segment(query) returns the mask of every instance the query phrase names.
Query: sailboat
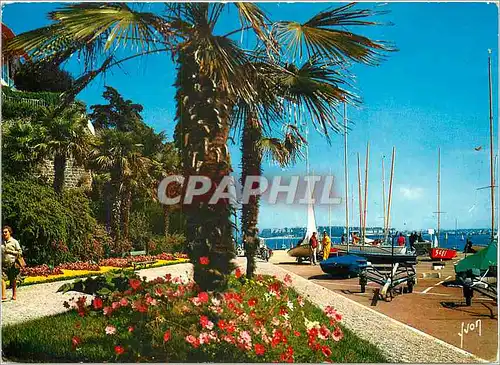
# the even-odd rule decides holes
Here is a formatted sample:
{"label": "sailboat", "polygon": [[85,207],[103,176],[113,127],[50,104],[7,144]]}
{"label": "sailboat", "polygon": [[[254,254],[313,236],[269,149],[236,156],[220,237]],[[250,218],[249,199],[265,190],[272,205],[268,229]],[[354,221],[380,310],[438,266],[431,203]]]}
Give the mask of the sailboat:
{"label": "sailboat", "polygon": [[434,243],[432,247],[429,252],[430,258],[433,260],[450,260],[454,258],[457,254],[456,250],[452,249],[444,248],[440,248],[438,239],[440,230],[440,214],[442,213],[440,210],[440,148],[438,148],[438,183],[437,206],[437,233],[434,238]]}
{"label": "sailboat", "polygon": [[[307,192],[309,199],[307,211],[307,221],[306,232],[303,239],[298,243],[296,247],[291,248],[287,253],[292,257],[296,257],[301,264],[304,259],[310,259],[311,251],[309,241],[312,236],[314,232],[317,232],[316,227],[316,223],[312,198],[313,194],[310,190],[309,184]],[[310,145],[306,144],[306,172],[309,177],[309,146]],[[322,251],[321,250],[321,242],[318,248],[318,252]],[[306,141],[307,139],[308,131],[306,127]]]}
{"label": "sailboat", "polygon": [[289,256],[298,258],[300,264],[304,259],[311,257],[310,256],[310,246],[309,241],[315,231],[317,233],[313,204],[309,202],[307,213],[307,225],[306,232],[304,238],[300,241],[296,247],[291,248],[288,252]]}

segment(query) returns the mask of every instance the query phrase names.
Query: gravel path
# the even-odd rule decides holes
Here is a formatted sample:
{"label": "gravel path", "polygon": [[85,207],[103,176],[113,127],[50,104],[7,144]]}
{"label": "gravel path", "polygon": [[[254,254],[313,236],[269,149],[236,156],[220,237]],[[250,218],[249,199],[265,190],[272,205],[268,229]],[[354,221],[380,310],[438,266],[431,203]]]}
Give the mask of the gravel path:
{"label": "gravel path", "polygon": [[[372,343],[382,350],[385,355],[391,362],[405,363],[468,363],[487,362],[473,355],[364,306],[270,263],[258,262],[258,273],[274,275],[281,279],[287,274],[291,275],[293,279],[293,285],[297,291],[319,306],[323,307],[330,305],[343,315],[343,324],[354,332],[360,337]],[[61,294],[55,292],[64,282],[33,285],[19,288],[17,302],[11,301],[2,303],[2,319],[3,325],[17,323],[48,315],[64,312],[63,302],[76,295],[73,293]],[[140,275],[152,279],[170,272],[173,276],[192,277],[192,266],[188,264],[179,264],[164,267],[140,270]],[[237,261],[240,267],[245,268],[246,264],[244,259],[238,257]]]}

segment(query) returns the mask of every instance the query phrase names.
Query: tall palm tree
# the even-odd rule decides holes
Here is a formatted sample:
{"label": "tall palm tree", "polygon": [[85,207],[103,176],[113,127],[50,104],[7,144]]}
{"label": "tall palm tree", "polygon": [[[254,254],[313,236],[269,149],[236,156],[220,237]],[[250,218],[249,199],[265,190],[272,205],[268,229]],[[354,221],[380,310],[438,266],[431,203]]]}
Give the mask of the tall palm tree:
{"label": "tall palm tree", "polygon": [[[8,52],[23,49],[36,59],[54,58],[58,61],[65,59],[75,52],[83,53],[87,71],[77,80],[73,94],[82,89],[99,74],[132,58],[162,52],[173,56],[178,65],[176,83],[177,119],[176,142],[182,153],[181,159],[185,176],[202,175],[211,178],[213,191],[223,176],[230,172],[231,164],[227,146],[230,116],[237,99],[243,99],[249,104],[255,101],[256,93],[243,68],[250,60],[248,51],[238,46],[231,38],[236,32],[251,29],[265,50],[276,58],[288,57],[293,50],[305,47],[310,50],[318,48],[326,59],[331,46],[341,39],[356,60],[370,61],[386,48],[383,44],[342,30],[333,32],[328,27],[335,26],[376,24],[360,20],[375,13],[363,10],[351,11],[351,5],[320,14],[304,25],[291,22],[271,23],[257,5],[250,3],[234,3],[241,26],[237,31],[221,35],[215,33],[226,3],[182,3],[168,4],[164,15],[136,11],[126,4],[86,4],[70,5],[49,15],[56,23],[51,26],[19,35],[5,48]],[[224,287],[232,267],[230,261],[234,256],[231,238],[230,207],[228,202],[208,206],[205,195],[184,209],[187,216],[187,238],[194,248],[191,252],[195,280],[204,289],[218,289]],[[137,51],[118,60],[115,51],[118,47]],[[206,266],[199,263],[200,256],[207,256],[210,263]],[[70,100],[73,95],[70,91],[62,101]]]}
{"label": "tall palm tree", "polygon": [[54,165],[54,178],[53,185],[54,189],[57,193],[61,193],[64,187],[65,174],[67,162],[70,157],[74,159],[77,165],[83,165],[90,150],[93,138],[88,127],[88,122],[85,107],[82,103],[74,103],[61,111],[63,112],[55,114],[53,108],[46,108],[40,124],[42,129],[42,141],[34,147],[41,155],[52,158]]}

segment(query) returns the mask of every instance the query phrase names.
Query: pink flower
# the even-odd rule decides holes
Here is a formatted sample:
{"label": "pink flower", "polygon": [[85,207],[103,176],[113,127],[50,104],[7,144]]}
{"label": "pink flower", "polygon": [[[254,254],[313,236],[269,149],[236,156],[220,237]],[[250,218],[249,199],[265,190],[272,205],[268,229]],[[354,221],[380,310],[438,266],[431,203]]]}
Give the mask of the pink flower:
{"label": "pink flower", "polygon": [[301,307],[303,307],[305,303],[304,302],[303,298],[302,298],[300,295],[297,299],[298,302]]}
{"label": "pink flower", "polygon": [[127,299],[126,298],[122,298],[119,303],[120,303],[121,306],[126,307],[129,303]]}
{"label": "pink flower", "polygon": [[153,297],[148,296],[146,299],[146,301],[149,305],[154,306],[158,305],[157,304],[157,303],[156,299],[151,298]]}
{"label": "pink flower", "polygon": [[264,355],[265,351],[265,347],[261,344],[255,344],[254,348],[255,354],[261,356],[259,355]]}
{"label": "pink flower", "polygon": [[103,310],[103,314],[107,316],[111,315],[112,311],[112,308],[108,306],[106,307],[104,307]]}
{"label": "pink flower", "polygon": [[207,316],[200,316],[200,323],[202,327],[202,328],[206,328],[210,330],[213,329],[214,325],[213,322],[210,321]]}
{"label": "pink flower", "polygon": [[204,332],[201,332],[199,336],[199,343],[202,344],[208,344],[210,341],[210,335],[208,333]]}
{"label": "pink flower", "polygon": [[198,339],[192,335],[189,335],[185,337],[185,340],[189,343],[195,348],[199,347],[200,343]]}
{"label": "pink flower", "polygon": [[202,265],[208,265],[210,261],[208,257],[204,256],[205,257],[200,257],[199,262]]}
{"label": "pink flower", "polygon": [[332,336],[333,340],[338,342],[339,341],[343,338],[343,334],[340,328],[338,327],[337,326],[332,334]]}
{"label": "pink flower", "polygon": [[156,295],[158,296],[162,296],[163,295],[163,291],[161,287],[156,287],[154,290]]}
{"label": "pink flower", "polygon": [[292,277],[288,274],[286,274],[284,278],[284,283],[289,284],[293,283],[292,282]]}
{"label": "pink flower", "polygon": [[323,340],[325,340],[329,337],[330,333],[330,330],[326,327],[323,324],[319,330],[319,332],[318,337]]}
{"label": "pink flower", "polygon": [[275,317],[274,316],[271,322],[272,325],[274,326],[278,326],[280,325],[280,321]]}
{"label": "pink flower", "polygon": [[81,344],[82,341],[81,340],[78,336],[73,336],[72,339],[72,345],[75,349],[79,344]]}
{"label": "pink flower", "polygon": [[115,310],[119,308],[121,307],[119,306],[121,306],[119,302],[113,302],[112,305],[112,309]]}
{"label": "pink flower", "polygon": [[106,325],[105,331],[107,335],[114,335],[116,332],[116,328],[114,326],[110,325],[108,325],[107,327]]}
{"label": "pink flower", "polygon": [[128,328],[128,332],[133,332],[134,331],[134,327],[133,326],[129,326]]}

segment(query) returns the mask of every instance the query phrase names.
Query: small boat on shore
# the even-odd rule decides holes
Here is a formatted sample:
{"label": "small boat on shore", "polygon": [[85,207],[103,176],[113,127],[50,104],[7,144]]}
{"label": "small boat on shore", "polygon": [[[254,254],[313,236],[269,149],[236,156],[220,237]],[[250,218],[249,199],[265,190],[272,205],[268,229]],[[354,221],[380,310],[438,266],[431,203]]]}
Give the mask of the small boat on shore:
{"label": "small boat on shore", "polygon": [[434,260],[450,260],[456,257],[457,255],[457,251],[452,249],[443,248],[437,247],[435,247],[430,249],[429,254],[431,259]]}
{"label": "small boat on shore", "polygon": [[324,260],[320,262],[320,266],[323,272],[333,276],[342,276],[348,278],[358,276],[361,271],[368,265],[367,259],[363,257],[355,255],[346,255],[344,256],[334,257]]}

